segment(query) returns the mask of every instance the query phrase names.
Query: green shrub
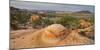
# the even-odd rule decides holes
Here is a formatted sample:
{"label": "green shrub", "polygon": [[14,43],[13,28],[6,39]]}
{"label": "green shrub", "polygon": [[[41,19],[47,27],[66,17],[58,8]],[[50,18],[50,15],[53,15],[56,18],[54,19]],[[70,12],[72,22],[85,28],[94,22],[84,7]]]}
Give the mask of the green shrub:
{"label": "green shrub", "polygon": [[73,29],[78,28],[79,25],[78,18],[70,16],[64,16],[62,17],[58,20],[55,22],[63,25],[65,26],[65,27]]}
{"label": "green shrub", "polygon": [[48,18],[43,19],[37,20],[32,22],[32,27],[34,27],[34,28],[38,26],[39,27],[43,27],[47,26],[54,23],[53,22],[53,21]]}
{"label": "green shrub", "polygon": [[[10,26],[13,27],[12,25],[15,25],[18,27],[23,26],[25,26],[28,21],[29,21],[30,15],[28,12],[20,11],[13,12],[12,10],[12,13],[10,15]],[[16,26],[14,26],[14,27],[15,27]]]}
{"label": "green shrub", "polygon": [[24,14],[26,13],[20,13],[22,14],[18,14],[17,19],[18,23],[20,24],[24,24],[29,21],[29,15]]}
{"label": "green shrub", "polygon": [[46,26],[47,26],[54,23],[53,22],[53,21],[48,18],[44,18],[46,19],[42,19],[42,24]]}
{"label": "green shrub", "polygon": [[94,24],[94,17],[89,17],[88,21],[92,24]]}
{"label": "green shrub", "polygon": [[41,20],[37,20],[32,22],[32,27],[35,27],[41,25],[42,21],[41,23]]}

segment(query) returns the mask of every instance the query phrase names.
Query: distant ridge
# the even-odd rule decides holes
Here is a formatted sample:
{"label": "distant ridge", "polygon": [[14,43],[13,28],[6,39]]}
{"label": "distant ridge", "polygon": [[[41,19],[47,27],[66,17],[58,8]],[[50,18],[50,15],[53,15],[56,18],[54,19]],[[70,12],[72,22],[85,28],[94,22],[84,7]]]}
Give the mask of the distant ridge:
{"label": "distant ridge", "polygon": [[84,13],[91,14],[93,12],[87,11],[79,11],[74,13]]}

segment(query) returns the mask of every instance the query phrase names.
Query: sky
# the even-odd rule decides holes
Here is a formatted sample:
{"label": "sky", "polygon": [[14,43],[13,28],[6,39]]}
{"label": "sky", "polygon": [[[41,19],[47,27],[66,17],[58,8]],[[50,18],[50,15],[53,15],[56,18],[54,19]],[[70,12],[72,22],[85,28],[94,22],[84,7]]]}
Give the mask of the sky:
{"label": "sky", "polygon": [[95,7],[91,5],[77,5],[67,4],[63,4],[49,3],[38,2],[28,1],[10,1],[10,6],[11,6],[22,9],[35,10],[48,10],[61,11],[74,11],[72,12],[79,11],[85,11],[83,10],[87,11],[94,12],[95,10],[94,11]]}

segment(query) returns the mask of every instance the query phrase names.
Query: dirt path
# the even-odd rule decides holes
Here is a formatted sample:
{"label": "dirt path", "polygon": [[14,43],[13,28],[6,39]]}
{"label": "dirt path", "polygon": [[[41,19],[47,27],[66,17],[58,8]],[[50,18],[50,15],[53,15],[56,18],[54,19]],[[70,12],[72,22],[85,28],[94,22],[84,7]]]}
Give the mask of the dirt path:
{"label": "dirt path", "polygon": [[19,38],[20,37],[34,32],[38,30],[39,29],[26,29],[22,30],[19,30],[11,31],[10,34],[11,32],[10,37],[12,39]]}

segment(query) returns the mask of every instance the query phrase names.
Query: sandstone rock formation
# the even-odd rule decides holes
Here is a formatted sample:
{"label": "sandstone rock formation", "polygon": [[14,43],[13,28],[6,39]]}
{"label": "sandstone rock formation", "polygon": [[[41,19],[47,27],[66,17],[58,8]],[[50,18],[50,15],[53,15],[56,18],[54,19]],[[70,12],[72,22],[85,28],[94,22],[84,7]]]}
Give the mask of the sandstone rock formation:
{"label": "sandstone rock formation", "polygon": [[89,44],[93,44],[94,42],[94,41],[90,39],[79,34],[77,30],[68,31],[70,30],[68,30],[63,26],[59,24],[53,24],[43,29],[37,31],[33,33],[23,36],[22,37],[11,40],[11,48],[18,48],[16,49],[21,48],[30,48],[45,47],[57,46],[70,45],[78,45]]}

